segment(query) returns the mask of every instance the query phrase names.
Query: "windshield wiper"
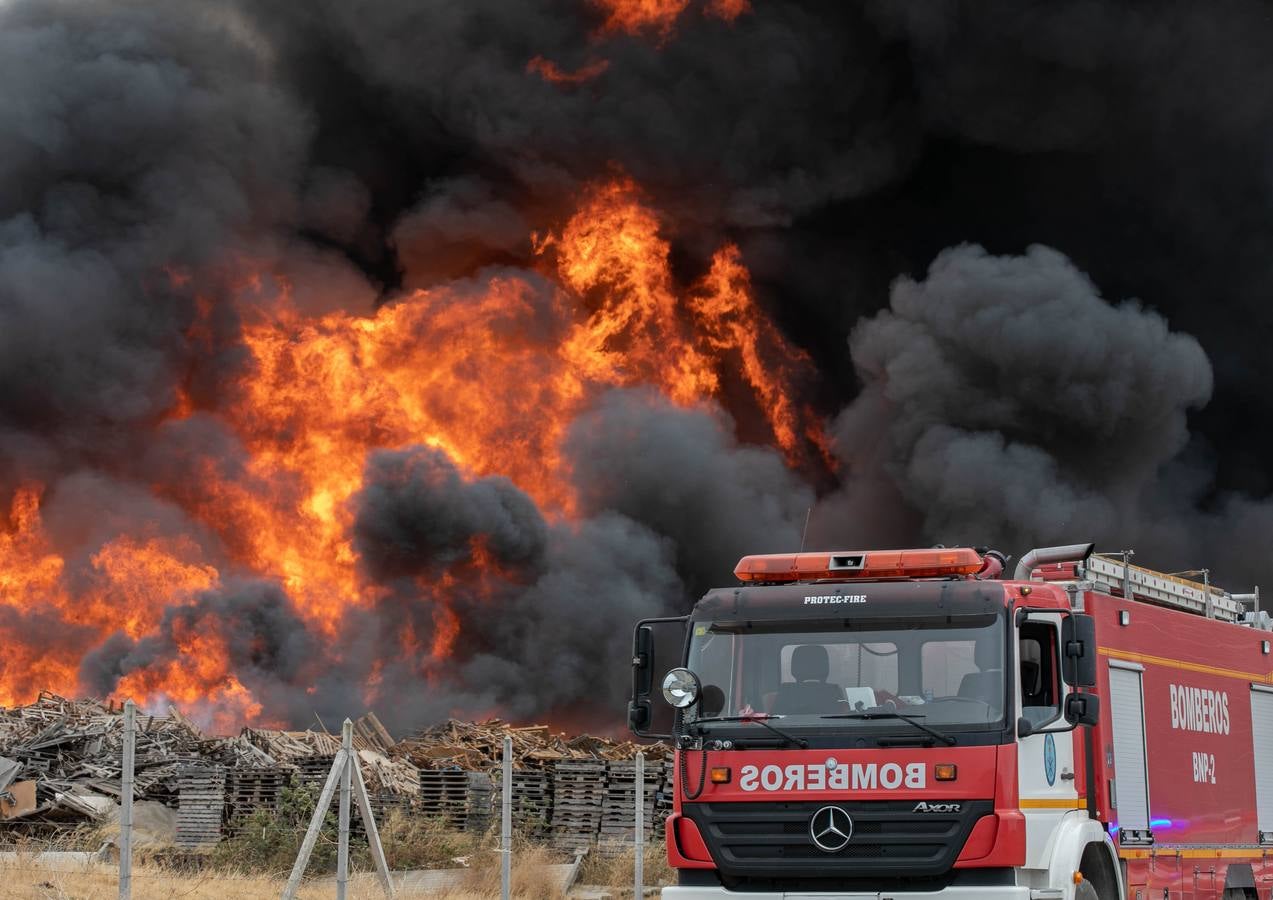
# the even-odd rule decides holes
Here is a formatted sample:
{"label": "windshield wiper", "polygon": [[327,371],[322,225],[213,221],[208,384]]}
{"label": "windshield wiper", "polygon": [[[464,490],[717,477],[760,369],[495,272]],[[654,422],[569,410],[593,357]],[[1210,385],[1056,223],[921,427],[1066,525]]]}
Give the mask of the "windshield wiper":
{"label": "windshield wiper", "polygon": [[954,737],[934,729],[917,720],[923,716],[903,714],[895,711],[882,710],[876,711],[820,715],[821,719],[854,719],[867,720],[896,718],[907,722],[949,746],[955,745],[957,741]]}
{"label": "windshield wiper", "polygon": [[704,723],[727,722],[753,722],[761,725],[785,740],[796,745],[802,749],[806,749],[808,745],[807,741],[783,731],[768,723],[767,719],[783,718],[780,716],[773,716],[765,714],[759,714],[748,716],[718,716],[695,719],[691,724],[698,725]]}

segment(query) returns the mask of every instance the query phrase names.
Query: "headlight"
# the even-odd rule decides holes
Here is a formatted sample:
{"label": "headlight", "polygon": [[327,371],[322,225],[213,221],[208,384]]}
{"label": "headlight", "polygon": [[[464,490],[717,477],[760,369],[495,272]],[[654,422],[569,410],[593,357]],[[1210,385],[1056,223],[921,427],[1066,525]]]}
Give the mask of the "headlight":
{"label": "headlight", "polygon": [[662,684],[663,695],[668,703],[675,708],[682,709],[692,706],[699,698],[701,691],[701,686],[698,678],[690,669],[677,667],[669,671],[665,677]]}

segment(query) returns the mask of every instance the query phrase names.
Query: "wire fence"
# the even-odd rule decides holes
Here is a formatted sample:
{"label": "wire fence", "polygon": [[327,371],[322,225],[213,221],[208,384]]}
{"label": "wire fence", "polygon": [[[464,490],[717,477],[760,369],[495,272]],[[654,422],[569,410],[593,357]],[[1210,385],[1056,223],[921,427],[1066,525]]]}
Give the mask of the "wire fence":
{"label": "wire fence", "polygon": [[[343,725],[341,746],[334,759],[281,895],[281,900],[293,900],[314,894],[313,883],[302,893],[303,882],[317,848],[332,846],[333,840],[323,832],[331,804],[337,802],[336,869],[332,894],[339,900],[350,900],[351,868],[351,823],[355,804],[360,817],[379,895],[391,898],[396,895],[395,878],[381,840],[371,801],[352,742],[353,723],[347,718]],[[120,792],[118,859],[114,866],[119,900],[132,900],[133,881],[172,882],[175,874],[133,870],[134,825],[132,808],[136,729],[135,709],[132,701],[126,702]],[[513,805],[514,757],[511,737],[503,742],[499,838],[501,900],[511,899],[514,858]],[[35,874],[58,872],[58,865],[96,868],[93,875],[109,875],[109,866],[100,853],[47,851],[18,855],[0,865],[5,871]],[[635,755],[632,785],[633,896],[642,897],[644,890],[645,807],[647,798],[644,754]],[[191,891],[198,891],[203,883],[225,878],[224,872],[216,875],[192,873],[182,884]],[[356,897],[367,896],[365,886],[360,886]],[[575,857],[576,872],[583,854]]]}

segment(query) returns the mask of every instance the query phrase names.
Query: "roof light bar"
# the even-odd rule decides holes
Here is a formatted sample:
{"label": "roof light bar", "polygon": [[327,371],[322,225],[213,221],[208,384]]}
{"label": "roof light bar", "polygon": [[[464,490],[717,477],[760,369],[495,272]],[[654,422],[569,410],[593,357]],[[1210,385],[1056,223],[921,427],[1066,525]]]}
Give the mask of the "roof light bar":
{"label": "roof light bar", "polygon": [[855,580],[902,577],[906,578],[949,577],[975,574],[983,568],[983,560],[974,549],[966,548],[872,551],[845,551],[809,553],[751,555],[741,559],[733,573],[742,582],[780,583],[820,580]]}

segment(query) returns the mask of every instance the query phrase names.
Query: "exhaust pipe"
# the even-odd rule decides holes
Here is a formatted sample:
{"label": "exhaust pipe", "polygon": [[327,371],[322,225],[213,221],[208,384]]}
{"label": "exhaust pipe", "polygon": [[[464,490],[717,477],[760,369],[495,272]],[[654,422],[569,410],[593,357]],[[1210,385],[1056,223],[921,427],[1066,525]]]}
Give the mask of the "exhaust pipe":
{"label": "exhaust pipe", "polygon": [[1034,569],[1043,565],[1067,562],[1077,562],[1087,559],[1094,550],[1094,543],[1086,543],[1033,549],[1024,555],[1018,563],[1014,572],[1014,580],[1024,581],[1029,580]]}
{"label": "exhaust pipe", "polygon": [[976,573],[972,577],[978,580],[993,580],[1001,578],[1008,560],[1005,555],[996,550],[989,549],[984,551],[978,548],[983,558],[982,568]]}

